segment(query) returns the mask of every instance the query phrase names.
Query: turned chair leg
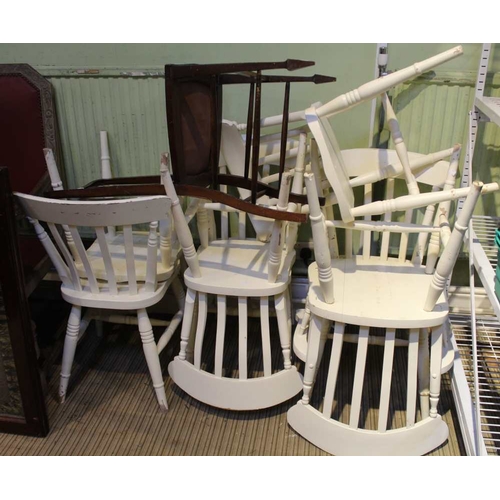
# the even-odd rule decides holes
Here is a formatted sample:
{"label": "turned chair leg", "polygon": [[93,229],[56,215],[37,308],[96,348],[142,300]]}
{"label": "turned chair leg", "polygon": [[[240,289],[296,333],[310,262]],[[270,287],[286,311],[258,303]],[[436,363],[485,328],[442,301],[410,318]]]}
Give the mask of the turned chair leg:
{"label": "turned chair leg", "polygon": [[143,346],[144,353],[150,374],[161,411],[166,412],[168,408],[160,362],[154,337],[152,326],[147,313],[145,309],[139,309],[137,313],[139,330]]}
{"label": "turned chair leg", "polygon": [[97,320],[96,318],[95,323],[96,334],[99,339],[102,339],[104,336],[104,332],[103,321],[101,320]]}
{"label": "turned chair leg", "polygon": [[306,334],[307,329],[308,331],[311,313],[309,308],[309,304],[307,298],[306,299],[305,306],[302,318],[300,322],[298,323],[295,331],[295,335],[301,336]]}
{"label": "turned chair leg", "polygon": [[287,302],[287,294],[285,292],[275,296],[275,307],[280,340],[283,353],[284,363],[284,369],[291,369],[291,326],[288,319],[289,317],[288,313],[289,309]]}
{"label": "turned chair leg", "polygon": [[[189,352],[188,348],[188,344],[193,336],[192,333],[192,325],[193,321],[196,298],[196,292],[188,288],[187,293],[185,300],[183,320],[182,325],[181,332],[180,351],[179,356],[180,360],[187,360]],[[192,354],[192,349],[190,351]]]}
{"label": "turned chair leg", "polygon": [[430,377],[429,339],[429,333],[428,328],[421,328],[419,335],[419,344],[418,351],[419,349],[418,372],[418,388],[420,399],[420,407],[422,419],[429,417],[430,411],[429,391]]}
{"label": "turned chair leg", "polygon": [[311,314],[311,319],[309,329],[307,353],[304,372],[303,383],[303,391],[302,404],[309,404],[310,399],[310,395],[314,382],[321,360],[320,354],[322,354],[326,340],[326,336],[325,333],[329,327],[330,321]]}
{"label": "turned chair leg", "polygon": [[437,407],[439,401],[441,377],[441,371],[442,351],[443,341],[442,337],[444,329],[444,325],[441,325],[432,329],[431,342],[430,374],[430,417],[436,418],[438,414]]}
{"label": "turned chair leg", "polygon": [[173,279],[172,284],[172,289],[176,299],[178,303],[179,308],[182,312],[184,310],[185,302],[185,294],[183,286],[179,278],[179,276],[177,276]]}
{"label": "turned chair leg", "polygon": [[81,313],[81,307],[74,305],[71,310],[68,320],[63,352],[59,392],[59,399],[62,404],[65,400],[66,394],[77,344],[80,329]]}

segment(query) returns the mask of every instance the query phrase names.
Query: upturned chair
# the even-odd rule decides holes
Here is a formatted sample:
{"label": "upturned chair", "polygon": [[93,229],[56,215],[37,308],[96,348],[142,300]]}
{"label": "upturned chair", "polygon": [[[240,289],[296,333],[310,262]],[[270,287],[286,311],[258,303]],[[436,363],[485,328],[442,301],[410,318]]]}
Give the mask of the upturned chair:
{"label": "upturned chair", "polygon": [[[369,202],[373,189],[373,184],[370,179],[378,181],[385,177],[385,199],[391,199],[394,195],[396,183],[402,183],[404,176],[403,169],[395,150],[383,150],[371,148],[346,150],[341,151],[349,177],[349,182],[352,187],[363,186],[365,202]],[[427,155],[412,153],[408,154],[414,173],[414,177],[419,185],[430,187],[434,191],[454,189],[461,149],[458,144],[454,148]],[[401,263],[405,266],[406,256],[406,246],[398,245],[393,236],[391,246],[391,232],[363,232],[357,250],[353,242],[352,230],[346,226],[345,233],[344,252],[347,257],[359,253],[368,256],[376,246],[380,255],[385,259],[396,252]],[[328,201],[322,210],[326,220],[330,221],[328,228],[328,246],[331,258],[340,258],[337,230],[344,224],[333,222],[333,204],[335,197],[320,165],[316,143],[313,138],[311,169],[315,175],[316,189],[320,190]],[[422,252],[426,252],[429,234],[433,235],[426,258],[426,267],[430,273],[434,268],[440,249],[439,234],[424,231],[417,235],[413,234],[415,240],[413,261],[416,265],[422,263]],[[305,308],[298,312],[299,320],[293,336],[293,349],[298,358],[305,362],[307,349],[307,330],[310,318],[310,311],[306,300]],[[435,204],[426,207],[421,224],[429,227],[434,220],[434,226],[439,226],[439,214],[435,214]],[[451,367],[455,355],[446,335],[443,354],[443,373]],[[386,222],[391,222],[392,212],[387,212],[382,219]],[[441,207],[449,214],[450,202]],[[441,159],[451,155],[450,162]]]}
{"label": "upturned chair", "polygon": [[[209,236],[207,210],[236,211],[225,205],[201,201],[198,208],[197,221],[201,245],[196,253],[190,230],[186,223],[168,168],[167,156],[162,156],[162,177],[166,192],[172,201],[172,211],[175,227],[188,267],[184,275],[187,292],[181,335],[181,346],[179,354],[169,365],[169,374],[178,386],[197,400],[216,407],[237,410],[251,410],[273,406],[289,399],[301,390],[301,377],[291,362],[291,326],[289,286],[295,254],[294,248],[298,226],[296,222],[274,221],[270,240],[246,239],[244,212],[240,212],[237,236],[220,239]],[[253,297],[259,301],[259,308],[262,343],[263,376],[251,376],[248,365],[251,354],[247,348],[249,302]],[[231,297],[237,298],[238,307],[238,375],[224,374],[227,300]],[[204,340],[205,336],[209,296],[215,296],[217,305],[217,327],[214,351],[214,370],[211,374],[203,368],[202,360],[210,347]],[[270,305],[273,300],[276,313],[283,360],[280,370],[273,374],[270,329]],[[275,212],[290,211],[289,218],[299,206],[287,203],[292,175],[284,172]],[[300,139],[300,149],[293,179],[292,191],[302,193],[306,139],[304,134]],[[198,316],[194,332],[193,328],[196,304]]]}
{"label": "upturned chair", "polygon": [[[147,363],[160,409],[165,412],[168,408],[159,358],[159,354],[167,344],[173,332],[169,327],[155,343],[152,326],[146,309],[160,301],[171,284],[180,287],[179,294],[183,294],[177,279],[179,268],[178,262],[171,262],[171,249],[162,232],[158,235],[159,221],[170,221],[170,200],[164,196],[102,201],[76,201],[54,200],[16,193],[17,197],[60,277],[62,297],[72,305],[67,327],[63,353],[59,394],[62,403],[65,399],[76,347],[82,330],[82,307],[103,310],[135,311]],[[96,265],[97,260],[90,252],[85,250],[79,231],[81,226],[94,229],[102,267]],[[121,236],[123,243],[118,250],[106,233],[106,227],[123,226]],[[140,224],[149,224],[149,230],[144,234],[148,245],[138,244],[133,227]],[[73,247],[61,237],[67,230],[70,234]],[[52,239],[40,223],[46,222]]]}
{"label": "upturned chair", "polygon": [[[292,76],[264,75],[262,71],[274,69],[284,69],[292,71],[314,65],[314,61],[288,60],[281,62],[165,65],[165,76],[166,103],[170,150],[173,168],[172,174],[175,185],[185,184],[219,189],[219,185],[229,185],[249,189],[251,202],[256,203],[259,187],[258,174],[261,132],[261,96],[263,83],[285,83],[279,161],[280,180],[283,173],[286,157],[285,152],[288,133],[288,114],[291,83],[310,82],[317,84],[335,82],[336,78],[321,75],[305,76]],[[249,86],[249,98],[247,118],[243,176],[221,176],[219,170],[224,85],[245,84]],[[266,187],[266,195],[272,191],[271,187]]]}
{"label": "upturned chair", "polygon": [[[408,152],[395,114],[387,95],[383,93],[382,101],[386,111],[387,120],[396,150],[369,148],[339,150],[334,133],[328,121],[322,120],[323,129],[318,127],[312,121],[312,128],[320,139],[326,156],[324,165],[315,139],[311,140],[311,171],[315,174],[316,188],[327,200],[322,210],[327,220],[333,221],[333,204],[337,203],[336,195],[326,176],[325,168],[333,168],[342,169],[345,174],[341,181],[351,188],[363,187],[364,193],[363,198],[365,205],[373,200],[374,182],[385,180],[385,199],[393,198],[397,179],[404,179],[409,194],[420,194],[420,185],[430,186],[433,192],[442,190],[447,191],[454,189],[461,149],[461,145],[426,155]],[[301,317],[294,336],[294,351],[301,360],[305,361],[307,345],[306,331],[309,319],[309,311],[306,303],[306,310],[300,311]],[[365,256],[369,254],[373,245],[379,245],[381,254],[387,258],[390,250],[390,233],[386,232],[378,241],[374,241],[375,234],[365,231],[359,245],[359,251]],[[422,264],[422,256],[426,248],[429,233],[424,231],[418,235],[418,240],[414,246],[413,263]],[[427,259],[427,268],[431,273],[439,253],[439,236],[434,234]],[[422,218],[422,225],[426,226],[439,224],[439,214],[435,214],[435,205],[431,203],[427,206]],[[333,259],[340,257],[336,229],[333,223],[328,229],[330,253]],[[398,258],[403,265],[407,257],[409,235],[403,232],[400,236]],[[446,337],[443,365],[446,370],[452,366],[454,354],[447,334]],[[345,228],[345,255],[350,256],[354,253],[353,233],[350,228]],[[413,210],[406,210],[404,224],[412,223]],[[439,207],[449,214],[450,200]],[[384,221],[391,221],[392,212],[388,211],[384,215]],[[345,195],[352,201],[354,194],[352,190]],[[326,148],[325,136],[331,148]],[[451,156],[450,163],[443,160]],[[367,215],[364,220],[371,220],[371,216]]]}
{"label": "upturned chair", "polygon": [[[294,121],[304,118],[313,136],[311,148],[311,169],[315,174],[317,190],[327,198],[322,210],[328,220],[333,220],[333,206],[337,203],[343,223],[352,223],[358,208],[354,207],[354,188],[364,186],[364,205],[371,204],[373,197],[373,183],[386,180],[386,198],[391,199],[394,195],[395,179],[399,177],[405,180],[409,196],[406,201],[404,224],[411,223],[413,218],[412,195],[419,195],[419,182],[432,186],[433,192],[443,190],[439,196],[449,196],[439,207],[449,213],[460,153],[460,145],[427,155],[408,152],[396,116],[386,92],[393,86],[462,54],[463,49],[459,46],[404,69],[366,83],[359,87],[336,98],[324,105],[317,103],[301,113],[295,113]],[[367,148],[350,150],[341,150],[327,117],[346,111],[379,94],[384,107],[388,126],[395,146],[395,150]],[[306,303],[305,310],[299,312],[301,316],[294,337],[294,352],[304,361],[307,347],[307,337],[306,332],[309,319],[309,311]],[[421,263],[428,239],[428,232],[422,231],[414,247],[413,263]],[[336,226],[332,224],[328,229],[329,251],[333,258],[339,257]],[[431,197],[422,220],[422,225],[438,224],[438,217]],[[434,234],[430,255],[427,259],[427,269],[433,269],[439,252],[439,236]],[[407,257],[409,235],[403,232],[400,236],[399,249],[399,261],[404,264]],[[364,255],[368,255],[374,242],[372,232],[365,231],[359,246]],[[346,226],[345,233],[345,256],[353,256],[353,230]],[[443,368],[448,369],[452,366],[453,356],[449,335],[445,335],[447,348],[443,360]],[[385,233],[378,241],[383,255],[388,255],[390,233]],[[390,221],[392,212],[388,209],[383,216],[384,221]],[[449,171],[443,160],[452,155]],[[370,214],[364,214],[364,219],[368,221],[372,218]],[[271,123],[280,117],[273,117],[267,121]]]}

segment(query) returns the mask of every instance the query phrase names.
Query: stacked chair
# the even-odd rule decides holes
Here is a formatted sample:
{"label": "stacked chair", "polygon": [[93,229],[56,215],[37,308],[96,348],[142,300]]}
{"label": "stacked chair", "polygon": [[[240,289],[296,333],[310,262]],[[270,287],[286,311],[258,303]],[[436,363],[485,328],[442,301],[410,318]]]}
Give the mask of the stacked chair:
{"label": "stacked chair", "polygon": [[[291,360],[291,304],[289,288],[299,222],[306,220],[299,210],[306,200],[302,193],[307,151],[305,130],[288,132],[286,119],[281,122],[281,134],[261,136],[260,102],[261,84],[285,82],[284,116],[288,116],[288,99],[291,81],[321,83],[335,79],[324,77],[283,77],[261,75],[263,69],[306,67],[310,62],[287,61],[282,63],[166,67],[167,112],[172,165],[164,154],[162,161],[162,178],[166,193],[172,199],[174,224],[188,267],[184,275],[187,291],[180,352],[169,366],[169,374],[176,384],[195,399],[216,407],[238,410],[253,410],[273,406],[288,400],[300,392],[303,380]],[[215,116],[221,118],[223,84],[245,83],[250,85],[247,130],[244,139],[235,124],[217,119],[217,125],[206,131],[203,122]],[[238,369],[228,366],[225,352],[227,308],[233,301],[238,312]],[[260,319],[261,341],[258,352],[263,370],[254,371],[249,363],[256,353],[248,351],[249,311],[252,302],[257,302]],[[196,219],[200,245],[197,252],[178,199],[179,193],[200,199]],[[277,318],[281,356],[279,367],[273,367],[274,350],[271,335],[271,314],[273,307]],[[206,341],[207,313],[212,300],[216,303],[217,322],[215,344]],[[257,167],[270,163],[280,164],[276,175],[263,176]],[[237,189],[239,204],[227,197],[228,188]],[[218,235],[216,228],[214,212],[220,212]],[[237,225],[229,224],[229,215],[236,215]],[[279,189],[271,187],[272,180],[278,181]],[[192,143],[203,145],[193,152]],[[189,122],[189,127],[177,126]]]}
{"label": "stacked chair", "polygon": [[[455,189],[461,146],[425,155],[407,151],[387,90],[463,53],[460,46],[429,59],[365,84],[324,104],[318,103],[303,111],[289,113],[290,82],[334,82],[330,77],[280,77],[261,74],[265,69],[300,69],[313,63],[301,61],[208,65],[166,65],[165,72],[170,153],[161,155],[161,176],[113,179],[104,162],[103,178],[79,190],[63,190],[52,155],[46,153],[54,191],[45,198],[17,195],[61,277],[63,298],[72,304],[63,355],[60,396],[63,400],[81,327],[81,307],[135,311],[153,385],[161,410],[168,408],[158,355],[182,320],[179,353],[168,366],[169,377],[186,393],[209,406],[235,410],[255,410],[274,406],[301,395],[287,412],[288,422],[297,433],[327,452],[343,455],[417,455],[427,453],[445,442],[449,430],[438,413],[441,376],[451,365],[453,354],[447,343],[450,327],[446,287],[479,195],[497,190],[499,185],[474,182],[470,187]],[[341,150],[328,118],[380,95],[395,148]],[[311,225],[315,260],[308,268],[309,288],[305,306],[292,339],[291,274],[299,225],[308,219]],[[156,344],[146,308],[159,302],[172,283],[181,310]],[[250,86],[247,123],[241,124],[222,120],[222,88],[230,83]],[[283,114],[261,119],[261,85],[285,82]],[[254,304],[260,321],[260,341],[249,350],[250,311]],[[405,421],[394,422],[396,382],[404,388]],[[85,251],[77,226],[95,227],[96,239]],[[368,384],[378,402],[375,425],[367,419]],[[367,371],[370,351],[384,352],[380,372]],[[453,227],[450,221],[451,201],[466,198]],[[228,335],[237,339],[237,366],[229,361]],[[215,341],[207,335],[208,312],[216,312]],[[227,331],[228,311],[237,312],[238,331]],[[345,362],[346,344],[356,344],[355,363]],[[185,260],[184,291],[177,279],[181,252]],[[383,200],[373,200],[374,183],[385,182]],[[316,383],[321,362],[325,364],[326,386]],[[277,320],[279,343],[272,340],[273,308]],[[261,128],[281,125],[281,132],[261,135]],[[362,204],[355,205],[354,188],[364,189]],[[395,197],[396,183],[403,183],[408,194]],[[404,371],[398,367],[396,349],[404,353]],[[347,389],[339,383],[347,366],[349,383]],[[144,234],[131,227],[143,222],[150,226]],[[302,377],[294,360],[294,355],[305,364]],[[100,198],[93,201],[74,201],[70,198]],[[288,130],[292,122],[303,122],[298,128]],[[52,240],[41,224],[46,221]],[[103,158],[110,157],[104,142]]]}
{"label": "stacked chair", "polygon": [[[240,410],[258,409],[276,405],[293,397],[301,390],[302,380],[291,360],[291,306],[289,290],[292,265],[295,259],[296,223],[274,222],[269,241],[261,241],[255,238],[245,238],[246,231],[244,220],[239,224],[237,237],[209,239],[206,210],[235,211],[219,204],[202,203],[197,214],[201,247],[195,252],[192,237],[183,215],[168,169],[167,160],[164,155],[162,176],[166,191],[173,204],[173,214],[176,230],[189,267],[184,276],[187,292],[185,314],[181,334],[181,346],[180,353],[169,366],[169,374],[177,385],[196,399],[216,407]],[[256,298],[259,302],[262,349],[263,376],[251,377],[248,370],[249,354],[247,350],[248,334],[248,301]],[[224,346],[228,297],[236,297],[238,310],[238,366],[237,375],[233,377],[224,372]],[[212,374],[202,367],[202,360],[209,346],[204,345],[207,315],[207,305],[210,295],[216,299],[217,309],[217,329],[214,350],[214,366]],[[276,211],[285,211],[289,209],[288,198],[291,182],[302,187],[303,164],[304,154],[299,154],[294,176],[287,173],[283,175]],[[273,304],[275,308],[283,359],[280,369],[273,374],[270,329],[270,308]],[[196,303],[198,307],[196,327],[191,329]],[[194,357],[188,354],[189,343],[194,343]]]}
{"label": "stacked chair", "polygon": [[[152,319],[152,323],[156,326],[166,326],[165,339],[170,339],[182,320],[182,313],[185,297],[182,285],[178,277],[179,273],[179,266],[180,248],[172,238],[173,234],[173,228],[170,220],[160,221],[160,234],[159,243],[165,250],[158,260],[158,275],[160,280],[172,274],[176,275],[172,283],[172,288],[180,309],[170,322],[159,319]],[[137,320],[136,316],[100,309],[88,309],[82,319],[79,337],[81,338],[91,321],[95,321],[98,333],[102,335],[102,322],[106,321],[115,323],[134,324]],[[145,258],[147,250],[148,232],[137,230],[133,233],[137,272],[138,279],[144,282],[145,274]],[[109,244],[110,252],[114,255],[116,264],[122,259],[121,267],[125,267],[124,236],[122,231],[117,232],[115,227],[109,225],[106,229],[106,236]],[[102,179],[113,179],[108,136],[107,131],[100,131],[100,162]],[[86,251],[93,270],[97,278],[106,277],[105,264],[97,238]],[[62,191],[64,188],[52,149],[47,148],[43,151],[53,191]],[[85,269],[76,249],[68,227],[64,227],[64,235],[72,254],[75,259],[77,269],[82,277],[85,275]],[[123,276],[123,269],[118,274]]]}
{"label": "stacked chair", "polygon": [[[356,172],[348,167],[326,115],[349,109],[356,97],[364,94],[372,97],[372,89],[380,90],[381,78],[323,106],[309,108],[304,114],[321,156],[322,172],[317,161],[312,161],[312,172],[305,177],[316,262],[309,267],[310,285],[305,313],[297,333],[304,340],[305,329],[309,323],[305,361],[303,397],[288,413],[288,421],[296,431],[321,448],[334,454],[375,455],[425,454],[443,443],[448,435],[448,428],[437,413],[442,363],[443,333],[447,327],[449,310],[445,289],[479,195],[499,189],[497,184],[483,185],[476,181],[470,188],[454,189],[459,153],[458,147],[423,158],[414,157],[412,166],[394,113],[386,95],[382,97],[396,149],[391,161],[399,159],[400,171],[410,194],[393,199],[393,181],[387,184],[387,199],[380,201],[371,201],[372,182],[387,176],[389,153],[373,172]],[[366,376],[374,377],[373,373],[365,374],[369,345],[373,350],[383,346],[384,359],[377,393],[379,397],[377,428],[368,428],[361,412],[362,403],[366,398]],[[406,420],[402,426],[394,428],[388,414],[394,406],[391,384],[395,363],[394,350],[396,343],[407,346],[406,401]],[[350,408],[344,413],[334,398],[340,394],[337,384],[345,340],[357,343]],[[325,391],[315,409],[311,403],[311,394],[330,327],[335,323]],[[329,200],[338,204],[341,221],[326,220],[318,200],[318,189],[322,195],[323,173],[333,191]],[[344,258],[331,258],[332,240],[331,232],[344,227],[346,240]],[[467,197],[452,232],[448,219],[451,199]],[[453,158],[445,172],[445,162],[439,162],[426,172],[421,172],[422,162],[427,164],[451,153]],[[353,186],[364,186],[364,205],[354,206]],[[390,253],[390,237],[394,232],[400,235],[399,248],[394,257]],[[423,224],[412,223],[413,209],[425,207]],[[407,259],[408,241],[412,233],[418,235],[413,256]],[[360,255],[353,253],[353,231],[361,232]],[[392,222],[391,213],[405,211],[404,222]],[[419,193],[419,181],[432,185],[431,193]],[[373,233],[384,233],[378,242],[374,242]],[[420,419],[417,423],[417,396],[420,402]],[[384,221],[372,221],[370,217],[383,215]],[[360,161],[363,156],[358,152],[350,152]],[[436,268],[441,243],[444,249]],[[403,70],[385,78],[395,79]],[[405,330],[402,341],[395,334]],[[420,171],[416,177],[412,170],[418,170],[415,164],[420,165]],[[374,165],[379,151],[371,158]],[[346,324],[352,332],[346,334]],[[428,234],[432,235],[427,247]],[[298,338],[294,345],[302,344]]]}

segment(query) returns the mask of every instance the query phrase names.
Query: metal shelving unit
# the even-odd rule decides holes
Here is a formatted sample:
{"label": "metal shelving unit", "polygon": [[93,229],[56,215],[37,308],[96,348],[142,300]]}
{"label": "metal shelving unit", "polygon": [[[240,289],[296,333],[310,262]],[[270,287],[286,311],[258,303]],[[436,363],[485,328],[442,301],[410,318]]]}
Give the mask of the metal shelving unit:
{"label": "metal shelving unit", "polygon": [[[475,294],[471,292],[471,316],[454,315],[451,320],[454,334],[455,346],[460,353],[455,362],[452,385],[468,454],[481,455],[500,455],[500,302],[495,293],[495,270],[497,263],[497,249],[495,243],[495,232],[500,222],[500,217],[474,216],[466,238],[465,245],[469,249],[470,259],[470,290],[474,291],[474,268],[477,273],[491,304],[494,316],[484,316],[476,317],[475,304]],[[472,178],[472,162],[479,123],[490,121],[500,126],[500,98],[484,96],[484,92],[492,44],[483,44],[475,92],[473,107],[470,113],[468,146],[462,174],[462,187],[469,186]],[[459,202],[457,212],[462,208]]]}
{"label": "metal shelving unit", "polygon": [[[478,455],[500,455],[500,323],[496,317],[490,316],[476,317],[476,326],[478,361],[478,384],[481,415],[479,428],[473,418],[469,418],[469,424],[475,433],[478,429],[481,437]],[[472,349],[472,331],[469,315],[451,315],[451,320],[456,346],[460,355],[463,383],[467,383],[468,387],[474,387],[474,367]],[[471,404],[467,407],[461,407],[462,413],[460,420],[465,419],[467,414],[473,414],[473,405]],[[469,434],[469,442],[465,444],[469,452],[475,452],[474,436]],[[458,384],[452,384],[454,390]]]}

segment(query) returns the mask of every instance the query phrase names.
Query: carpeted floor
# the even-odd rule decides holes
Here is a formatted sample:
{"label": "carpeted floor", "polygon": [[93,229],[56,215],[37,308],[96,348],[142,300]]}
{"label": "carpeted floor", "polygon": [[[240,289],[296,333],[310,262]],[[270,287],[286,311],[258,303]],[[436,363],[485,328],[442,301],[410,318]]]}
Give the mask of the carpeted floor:
{"label": "carpeted floor", "polygon": [[[51,433],[45,438],[0,434],[0,455],[327,455],[295,433],[287,424],[286,412],[301,396],[273,408],[249,412],[232,412],[213,408],[194,400],[177,387],[169,378],[167,368],[169,362],[178,351],[179,337],[178,332],[161,356],[169,405],[168,413],[160,414],[151,386],[138,332],[131,326],[107,325],[105,337],[100,340],[91,328],[78,347],[67,399],[61,406],[56,399],[60,362],[57,358],[48,374],[48,390],[47,401]],[[450,428],[450,438],[431,455],[465,455],[461,439],[448,376],[444,376],[439,411]],[[363,400],[362,420],[368,425],[376,421],[377,377],[369,374],[380,371],[380,357],[374,348],[367,367],[368,396]],[[337,408],[342,420],[348,417],[349,407],[342,399],[349,400],[349,365],[355,357],[356,345],[347,345],[345,369],[341,368],[339,383],[343,389],[339,391]],[[401,383],[394,383],[395,402],[390,409],[393,423],[401,422],[403,411]],[[314,397],[318,403],[325,382],[329,347],[327,342],[324,359],[318,375]],[[260,344],[259,320],[251,319],[249,331],[249,352]],[[236,342],[227,341],[225,353],[237,362]],[[215,322],[212,316],[206,338],[207,345],[214,341]],[[404,355],[397,366],[398,372],[404,373]],[[258,357],[249,369],[260,370]],[[234,331],[230,322],[237,318],[228,318],[227,332]],[[273,363],[279,363],[279,352],[276,348]],[[208,367],[214,361],[208,358],[204,360]],[[277,333],[272,342],[277,342]]]}

